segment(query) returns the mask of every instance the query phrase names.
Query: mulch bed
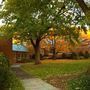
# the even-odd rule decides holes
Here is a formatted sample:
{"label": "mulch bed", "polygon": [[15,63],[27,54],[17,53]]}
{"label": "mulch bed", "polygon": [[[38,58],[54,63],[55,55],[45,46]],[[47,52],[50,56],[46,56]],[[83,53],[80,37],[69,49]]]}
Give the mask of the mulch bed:
{"label": "mulch bed", "polygon": [[45,80],[45,81],[58,88],[60,88],[60,90],[67,90],[67,82],[72,79],[77,77],[79,75],[66,75],[64,76],[59,76],[53,77],[49,77],[46,79]]}

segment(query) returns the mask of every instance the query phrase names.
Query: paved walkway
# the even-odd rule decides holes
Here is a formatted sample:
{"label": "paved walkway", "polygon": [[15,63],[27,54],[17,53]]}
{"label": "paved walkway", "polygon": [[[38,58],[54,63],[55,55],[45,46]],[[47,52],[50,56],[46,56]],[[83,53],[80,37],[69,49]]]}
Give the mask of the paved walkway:
{"label": "paved walkway", "polygon": [[25,88],[25,90],[61,90],[55,87],[53,87],[53,86],[38,78],[36,78],[31,75],[26,74],[25,72],[20,69],[20,67],[14,66],[12,68],[13,72],[17,75],[16,76],[20,78]]}

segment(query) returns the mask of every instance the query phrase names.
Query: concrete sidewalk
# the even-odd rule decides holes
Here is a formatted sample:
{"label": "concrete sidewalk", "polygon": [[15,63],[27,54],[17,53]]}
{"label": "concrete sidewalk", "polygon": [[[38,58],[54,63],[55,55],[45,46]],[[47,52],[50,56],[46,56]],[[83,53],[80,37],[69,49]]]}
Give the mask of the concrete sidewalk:
{"label": "concrete sidewalk", "polygon": [[61,90],[55,87],[53,87],[53,86],[38,78],[36,78],[31,75],[29,75],[22,70],[21,71],[20,67],[14,66],[16,67],[12,67],[12,71],[16,74],[16,76],[20,78],[24,87],[25,87],[25,90]]}
{"label": "concrete sidewalk", "polygon": [[49,84],[38,78],[33,78],[31,79],[26,79],[22,80],[23,84],[25,88],[25,90],[61,90],[59,89],[58,89]]}

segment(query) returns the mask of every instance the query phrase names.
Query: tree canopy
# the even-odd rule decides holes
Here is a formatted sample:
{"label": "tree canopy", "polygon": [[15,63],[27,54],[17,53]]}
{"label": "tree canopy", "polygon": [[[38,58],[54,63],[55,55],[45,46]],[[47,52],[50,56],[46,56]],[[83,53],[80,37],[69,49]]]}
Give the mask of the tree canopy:
{"label": "tree canopy", "polygon": [[[57,30],[54,32],[61,36],[65,36],[64,37],[69,39],[70,41],[74,42],[74,40],[78,40],[79,33],[80,32],[76,30],[75,27],[70,27],[73,25],[75,26],[81,24],[85,24],[86,22],[84,21],[85,15],[84,17],[83,13],[79,7],[78,2],[77,4],[76,0],[42,0],[6,0],[3,5],[1,10],[0,11],[0,18],[3,19],[6,29],[5,27],[5,32],[10,32],[7,34],[12,34],[12,32],[18,32],[23,40],[30,40],[35,50],[36,60],[37,62],[35,63],[39,63],[40,55],[40,48],[39,46],[40,42],[46,35],[49,31],[50,28],[54,28]],[[12,27],[12,30],[11,28],[7,30],[8,25],[10,27]]]}
{"label": "tree canopy", "polygon": [[[3,9],[2,10],[1,16],[3,20],[4,20],[6,24],[13,24],[16,30],[17,28],[18,32],[20,30],[22,34],[20,35],[26,34],[28,33],[23,33],[24,31],[27,32],[26,31],[31,35],[27,35],[32,38],[37,39],[37,37],[42,37],[44,33],[45,34],[48,30],[48,28],[53,27],[57,28],[59,30],[63,28],[64,27],[69,27],[71,25],[81,24],[80,23],[79,21],[82,21],[84,16],[82,16],[82,13],[79,8],[76,2],[75,3],[71,1],[68,1],[64,3],[65,2],[60,2],[60,0],[36,0],[38,1],[32,0],[12,0],[14,1],[10,0],[7,0],[5,3],[5,5]],[[59,31],[61,32],[64,30]]]}

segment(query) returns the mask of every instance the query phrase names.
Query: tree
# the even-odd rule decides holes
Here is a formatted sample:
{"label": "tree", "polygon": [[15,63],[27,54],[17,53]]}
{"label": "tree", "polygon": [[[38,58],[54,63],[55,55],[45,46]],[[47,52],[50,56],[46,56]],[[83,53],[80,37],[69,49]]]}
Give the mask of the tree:
{"label": "tree", "polygon": [[[62,36],[69,39],[70,41],[74,42],[76,39],[78,42],[79,31],[75,31],[77,30],[73,27],[72,29],[71,25],[75,25],[80,24],[80,21],[83,21],[84,17],[76,2],[68,1],[64,2],[64,0],[7,0],[5,1],[0,13],[0,18],[4,20],[5,26],[7,26],[12,27],[12,31],[10,28],[10,30],[8,29],[9,35],[12,32],[18,32],[21,38],[21,39],[31,41],[32,44],[34,48],[35,52],[35,64],[39,64],[40,62],[40,41],[46,36],[49,31],[50,28],[54,28],[56,29],[56,33],[58,33],[58,35]],[[3,29],[5,30],[6,33],[7,31],[7,29]]]}
{"label": "tree", "polygon": [[[87,0],[76,0],[81,8],[82,8],[82,10],[85,14],[87,18],[89,24],[90,24],[90,1],[86,2]],[[86,3],[85,2],[86,2]]]}

